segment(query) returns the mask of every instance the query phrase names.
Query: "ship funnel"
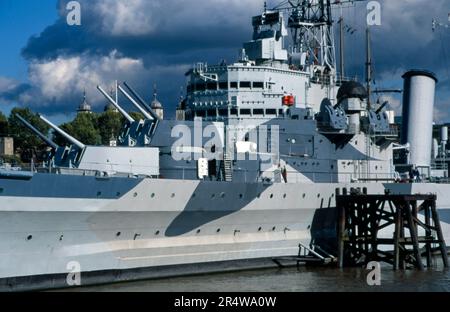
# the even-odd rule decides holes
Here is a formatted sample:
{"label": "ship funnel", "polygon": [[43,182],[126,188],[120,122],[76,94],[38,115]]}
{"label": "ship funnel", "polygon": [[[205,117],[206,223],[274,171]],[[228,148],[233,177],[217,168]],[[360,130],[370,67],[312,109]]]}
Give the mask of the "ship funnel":
{"label": "ship funnel", "polygon": [[141,106],[119,85],[118,88],[121,93],[141,112],[147,120],[148,119],[153,120],[154,118]]}
{"label": "ship funnel", "polygon": [[416,167],[429,168],[431,165],[431,153],[433,142],[432,136],[433,132],[433,115],[435,96],[435,89],[438,81],[434,73],[421,70],[411,70],[403,75],[404,81],[403,110],[402,133],[402,144],[410,143],[410,148],[408,164]]}
{"label": "ship funnel", "polygon": [[41,121],[42,120],[48,125],[61,135],[64,137],[70,142],[78,147],[78,148],[82,150],[85,149],[86,146],[82,143],[68,134],[64,131],[52,123],[44,117],[41,114],[40,117]]}
{"label": "ship funnel", "polygon": [[99,86],[97,86],[97,88],[105,97],[110,103],[114,105],[121,114],[127,119],[129,123],[132,123],[136,121],[123,109],[115,101]]}
{"label": "ship funnel", "polygon": [[130,92],[139,102],[142,106],[146,108],[147,110],[155,120],[159,120],[161,119],[152,109],[142,98],[134,89],[125,82],[123,82],[124,85]]}
{"label": "ship funnel", "polygon": [[18,114],[15,114],[15,117],[25,126],[34,133],[40,138],[48,145],[53,149],[56,150],[59,146],[38,130],[32,125],[28,122],[22,117]]}

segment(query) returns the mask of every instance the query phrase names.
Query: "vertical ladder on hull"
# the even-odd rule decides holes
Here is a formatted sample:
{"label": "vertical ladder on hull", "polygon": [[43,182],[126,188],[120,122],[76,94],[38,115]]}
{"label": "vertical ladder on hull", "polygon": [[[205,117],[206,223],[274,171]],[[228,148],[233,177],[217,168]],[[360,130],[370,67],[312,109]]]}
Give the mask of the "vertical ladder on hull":
{"label": "vertical ladder on hull", "polygon": [[232,182],[232,170],[233,172],[232,165],[232,160],[229,154],[228,153],[224,153],[224,158],[222,162],[221,163],[221,168],[223,180],[227,182]]}

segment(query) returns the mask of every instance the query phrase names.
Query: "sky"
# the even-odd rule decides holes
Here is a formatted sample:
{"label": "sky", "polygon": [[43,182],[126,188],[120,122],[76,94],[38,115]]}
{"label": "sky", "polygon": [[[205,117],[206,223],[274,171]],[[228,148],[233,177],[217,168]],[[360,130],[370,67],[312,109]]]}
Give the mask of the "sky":
{"label": "sky", "polygon": [[[98,84],[109,90],[116,79],[130,83],[148,100],[152,99],[153,85],[157,86],[158,97],[171,115],[178,103],[185,81],[184,73],[196,62],[219,63],[222,59],[230,63],[236,60],[242,43],[251,39],[251,17],[261,13],[264,0],[81,0],[81,26],[69,26],[66,22],[68,0],[0,0],[0,34],[3,42],[0,51],[0,110],[6,113],[14,106],[25,106],[48,116],[58,123],[72,118],[85,90],[90,103],[97,112],[102,110],[107,100],[95,89]],[[442,28],[433,33],[431,27],[432,18],[447,22],[450,9],[450,0],[382,0],[381,26],[372,27],[375,79],[377,88],[402,88],[402,74],[410,68],[422,68],[435,72],[439,78],[435,111],[436,122],[450,121],[450,29]],[[359,3],[342,10],[346,24],[356,31],[346,34],[346,74],[363,80],[365,56],[364,30],[367,11],[365,3]],[[401,111],[401,95],[386,95],[380,100],[389,99],[394,110]],[[336,20],[342,11],[337,9],[333,11]],[[275,5],[278,1],[268,1],[268,7]]]}

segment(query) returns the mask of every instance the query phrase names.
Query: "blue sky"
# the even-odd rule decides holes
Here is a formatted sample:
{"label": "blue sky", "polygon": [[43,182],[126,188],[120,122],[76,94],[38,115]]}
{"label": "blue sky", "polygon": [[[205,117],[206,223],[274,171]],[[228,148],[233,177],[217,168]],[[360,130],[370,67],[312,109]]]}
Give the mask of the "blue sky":
{"label": "blue sky", "polygon": [[57,19],[56,0],[0,0],[0,36],[3,46],[0,50],[0,75],[22,80],[27,80],[27,63],[25,59],[21,57],[21,50],[25,47],[30,36],[38,34]]}
{"label": "blue sky", "polygon": [[[82,27],[69,27],[65,22],[67,0],[0,0],[0,34],[2,41],[0,52],[0,110],[7,112],[15,105],[22,105],[49,116],[57,123],[72,118],[85,90],[95,111],[101,111],[106,103],[95,87],[98,83],[108,90],[116,79],[127,81],[148,100],[152,99],[153,85],[157,84],[159,98],[171,115],[178,103],[181,89],[185,84],[184,74],[195,62],[217,63],[224,59],[230,63],[236,60],[242,43],[251,39],[251,17],[261,13],[264,0],[79,0],[82,7]],[[434,34],[431,30],[432,17],[446,22],[450,6],[450,0],[380,0],[382,7],[382,26],[373,29],[373,50],[377,88],[402,88],[401,75],[410,68],[422,68],[436,72],[440,81],[437,91],[435,115],[437,121],[450,121],[450,29],[441,29]],[[347,75],[364,79],[364,35],[366,8],[364,3],[359,3],[353,7],[344,10],[345,22],[357,30],[353,35],[346,34],[347,47],[346,54]],[[400,112],[401,100],[399,96],[388,97],[394,109]],[[270,0],[269,7],[280,1]]]}

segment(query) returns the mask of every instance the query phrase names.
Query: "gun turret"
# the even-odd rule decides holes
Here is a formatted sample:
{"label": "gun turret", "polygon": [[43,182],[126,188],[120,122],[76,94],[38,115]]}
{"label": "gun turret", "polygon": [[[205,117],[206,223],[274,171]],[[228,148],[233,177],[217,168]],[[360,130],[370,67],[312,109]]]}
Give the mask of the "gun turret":
{"label": "gun turret", "polygon": [[81,150],[84,150],[86,146],[82,143],[68,134],[64,131],[49,121],[44,117],[42,115],[38,116],[48,125],[61,135],[67,139],[68,141],[76,146]]}
{"label": "gun turret", "polygon": [[99,86],[97,86],[97,88],[105,97],[110,103],[114,105],[121,114],[127,119],[130,124],[135,122],[135,120],[121,107],[113,99]]}
{"label": "gun turret", "polygon": [[152,109],[142,98],[134,89],[125,82],[123,82],[124,85],[130,92],[140,103],[143,107],[144,106],[155,120],[159,120],[161,119]]}
{"label": "gun turret", "polygon": [[15,114],[15,116],[21,123],[35,134],[40,138],[48,145],[54,150],[56,150],[59,146],[51,140],[38,130],[32,125],[28,122],[22,117],[18,114]]}

